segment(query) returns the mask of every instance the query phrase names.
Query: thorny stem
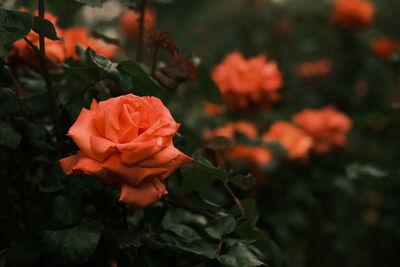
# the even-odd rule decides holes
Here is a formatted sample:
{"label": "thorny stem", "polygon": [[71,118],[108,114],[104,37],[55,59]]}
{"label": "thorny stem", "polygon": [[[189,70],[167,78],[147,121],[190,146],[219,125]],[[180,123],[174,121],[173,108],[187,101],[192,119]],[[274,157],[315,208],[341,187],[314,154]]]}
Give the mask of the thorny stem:
{"label": "thorny stem", "polygon": [[154,46],[153,51],[151,66],[151,77],[154,77],[155,76],[156,66],[157,57],[158,51],[158,46]]}
{"label": "thorny stem", "polygon": [[194,213],[197,213],[205,216],[209,218],[216,218],[217,216],[207,211],[200,208],[195,207],[191,207],[183,203],[173,200],[165,198],[163,198],[159,200],[161,201],[168,204],[169,204],[185,209]]}
{"label": "thorny stem", "polygon": [[229,193],[231,195],[235,202],[238,208],[240,213],[240,217],[242,217],[244,214],[244,208],[242,202],[240,200],[234,193],[231,189],[228,184],[228,182],[230,181],[226,180],[223,182],[224,186]]}
{"label": "thorny stem", "polygon": [[139,22],[138,44],[136,59],[137,61],[141,61],[143,51],[144,37],[144,26],[145,12],[147,4],[147,0],[141,0],[140,3],[139,9],[140,13]]}
{"label": "thorny stem", "polygon": [[[36,53],[41,64],[43,76],[45,81],[48,93],[51,110],[54,125],[57,139],[57,143],[56,145],[58,155],[61,153],[61,141],[63,138],[59,121],[59,113],[58,108],[56,102],[56,98],[54,90],[50,78],[47,64],[46,59],[45,40],[43,35],[39,33],[39,49],[31,42],[26,38],[24,38],[27,42],[33,49]],[[38,0],[38,12],[40,18],[44,18],[44,14],[45,10],[44,0]]]}

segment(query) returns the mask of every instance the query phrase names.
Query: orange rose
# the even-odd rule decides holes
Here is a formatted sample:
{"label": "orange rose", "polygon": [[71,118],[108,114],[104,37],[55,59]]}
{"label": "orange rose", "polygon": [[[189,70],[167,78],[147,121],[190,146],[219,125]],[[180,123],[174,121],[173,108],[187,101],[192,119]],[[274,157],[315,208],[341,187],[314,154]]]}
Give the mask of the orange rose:
{"label": "orange rose", "polygon": [[265,55],[261,55],[248,60],[244,59],[241,53],[237,52],[233,52],[225,57],[225,59],[217,66],[213,69],[212,77],[219,87],[225,102],[229,108],[236,109],[260,109],[265,110],[269,109],[272,103],[277,101],[280,97],[277,91],[282,85],[282,75],[278,68],[276,63],[272,61],[268,62]]}
{"label": "orange rose", "polygon": [[275,141],[282,145],[288,152],[290,158],[297,159],[303,159],[307,157],[310,149],[312,145],[312,138],[305,132],[303,130],[288,122],[278,121],[271,125],[270,130],[263,135],[263,140],[267,142]]}
{"label": "orange rose", "polygon": [[381,38],[374,39],[371,43],[371,49],[374,55],[379,58],[384,60],[388,59],[391,54],[396,50],[397,44],[395,41],[389,38],[385,37],[381,37]]}
{"label": "orange rose", "polygon": [[64,34],[66,54],[67,57],[72,57],[77,60],[80,58],[76,52],[76,45],[78,44],[85,48],[89,47],[96,51],[97,53],[102,55],[106,57],[112,57],[115,53],[118,48],[114,45],[107,44],[102,41],[95,38],[90,37],[87,29],[83,27],[73,27],[64,31]]}
{"label": "orange rose", "polygon": [[[273,155],[271,151],[264,147],[258,146],[250,146],[238,144],[228,150],[228,158],[234,160],[243,160],[247,161],[252,162],[259,165],[263,165],[269,162]],[[226,137],[234,141],[235,133],[240,133],[244,135],[248,138],[255,141],[258,137],[258,132],[256,127],[252,124],[244,121],[239,122],[229,123],[222,127],[216,129],[210,130],[205,131],[204,136],[207,139],[211,139],[217,137]]]}
{"label": "orange rose", "polygon": [[169,111],[157,97],[141,97],[130,94],[110,99],[98,103],[94,100],[89,110],[83,108],[75,124],[70,128],[68,134],[80,149],[77,154],[61,159],[60,163],[65,173],[72,174],[92,175],[107,184],[115,184],[120,185],[120,201],[134,206],[146,206],[152,204],[168,192],[161,182],[182,165],[191,161],[192,159],[174,147],[172,140],[180,125],[174,121]]}
{"label": "orange rose", "polygon": [[[120,19],[120,24],[123,31],[129,38],[133,40],[137,40],[138,38],[140,22],[139,23],[140,17],[140,13],[136,12],[132,10],[126,10],[122,15]],[[149,30],[150,29],[155,27],[156,21],[156,17],[155,12],[151,9],[146,9],[144,15],[144,39],[146,39],[146,34]]]}
{"label": "orange rose", "polygon": [[[36,53],[29,45],[25,40],[22,39],[17,41],[13,44],[12,49],[7,57],[9,61],[11,66],[14,68],[22,66],[27,66],[37,71],[41,71],[41,65]],[[45,38],[46,57],[48,64],[49,68],[54,69],[60,69],[59,64],[63,62],[66,58],[65,50],[64,45],[61,41],[56,40],[52,40]],[[52,22],[56,30],[58,36],[62,36],[62,30],[56,26],[57,18],[49,12],[45,12],[45,18]],[[26,37],[31,42],[39,48],[39,35],[32,30],[31,30]],[[28,11],[25,9],[21,9],[21,11]],[[34,14],[37,15],[37,12]]]}
{"label": "orange rose", "polygon": [[337,146],[342,147],[347,144],[347,134],[352,125],[352,121],[343,113],[338,111],[332,107],[327,107],[323,109],[317,110],[307,109],[297,114],[293,117],[293,121],[299,126],[303,128],[314,140],[312,149],[317,153],[327,153]]}
{"label": "orange rose", "polygon": [[225,108],[223,105],[219,105],[206,101],[203,102],[205,115],[208,117],[212,117],[217,115],[222,114],[225,112]]}
{"label": "orange rose", "polygon": [[264,165],[268,163],[273,157],[273,153],[271,151],[264,147],[247,146],[239,144],[232,148],[230,152],[230,158],[235,159],[243,160],[247,161],[252,162],[258,165]]}
{"label": "orange rose", "polygon": [[248,122],[242,121],[239,122],[229,123],[224,126],[211,130],[206,130],[204,133],[204,138],[209,139],[220,136],[221,137],[225,137],[231,139],[233,139],[236,132],[240,133],[246,136],[250,139],[256,139],[258,135],[257,130],[257,128],[252,124]]}
{"label": "orange rose", "polygon": [[332,20],[334,24],[340,27],[347,28],[363,28],[370,25],[375,15],[375,9],[372,3],[367,0],[339,0],[334,3],[332,11]]}
{"label": "orange rose", "polygon": [[297,65],[295,71],[297,76],[303,78],[309,78],[325,76],[331,72],[332,65],[330,60],[328,59],[322,59],[308,62],[304,62]]}

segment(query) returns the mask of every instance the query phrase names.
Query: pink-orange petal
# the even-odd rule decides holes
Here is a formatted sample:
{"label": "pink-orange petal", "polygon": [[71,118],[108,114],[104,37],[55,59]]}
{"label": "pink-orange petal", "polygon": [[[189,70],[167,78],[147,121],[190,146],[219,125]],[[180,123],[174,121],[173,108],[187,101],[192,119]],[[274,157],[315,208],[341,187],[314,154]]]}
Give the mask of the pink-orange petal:
{"label": "pink-orange petal", "polygon": [[103,163],[102,162],[102,167],[108,172],[110,176],[116,176],[120,178],[123,182],[128,184],[132,186],[137,186],[141,183],[146,179],[160,176],[168,171],[164,166],[154,167],[143,167],[135,165],[133,166],[128,166],[122,163],[120,157],[117,155],[113,155]]}
{"label": "pink-orange petal", "polygon": [[121,186],[120,201],[130,205],[142,207],[148,206],[154,203],[164,195],[168,193],[168,192],[162,182],[158,178],[154,178],[149,180],[142,183],[138,187],[133,187],[127,184],[122,183]]}

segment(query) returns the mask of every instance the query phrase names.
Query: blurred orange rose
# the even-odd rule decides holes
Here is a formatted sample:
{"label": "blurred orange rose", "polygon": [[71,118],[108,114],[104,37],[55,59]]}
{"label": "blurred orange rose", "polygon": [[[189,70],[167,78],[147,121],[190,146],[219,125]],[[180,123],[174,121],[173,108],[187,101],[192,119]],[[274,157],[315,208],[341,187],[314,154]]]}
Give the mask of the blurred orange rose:
{"label": "blurred orange rose", "polygon": [[363,28],[370,25],[374,19],[375,13],[375,9],[373,4],[367,0],[338,0],[333,4],[332,15],[332,20],[334,24],[340,27],[349,28]]}
{"label": "blurred orange rose", "polygon": [[65,40],[65,45],[66,53],[67,57],[72,57],[78,61],[79,57],[76,51],[76,45],[79,44],[85,49],[89,47],[96,51],[97,53],[106,57],[112,57],[116,52],[117,46],[104,43],[104,42],[95,38],[89,37],[89,33],[87,29],[83,27],[73,27],[65,30],[63,36]]}
{"label": "blurred orange rose", "polygon": [[374,55],[379,58],[385,60],[389,58],[389,57],[395,50],[398,45],[395,41],[389,38],[385,37],[382,37],[372,40],[371,45],[371,49]]}
{"label": "blurred orange rose", "polygon": [[[138,38],[140,22],[139,23],[140,17],[140,13],[132,10],[126,10],[121,16],[120,20],[120,24],[123,31],[131,40],[137,40]],[[155,12],[151,9],[146,9],[144,15],[144,39],[146,39],[147,33],[150,29],[155,27],[156,21],[156,17]]]}
{"label": "blurred orange rose", "polygon": [[290,158],[295,159],[302,159],[307,158],[310,149],[312,145],[312,138],[305,132],[301,129],[291,123],[282,121],[278,121],[271,125],[270,129],[263,135],[263,140],[267,142],[277,142],[283,146],[287,151]]}
{"label": "blurred orange rose", "polygon": [[230,154],[230,158],[252,162],[258,165],[264,165],[268,163],[273,157],[273,153],[271,151],[264,147],[258,146],[247,146],[238,144],[231,149]]}
{"label": "blurred orange rose", "polygon": [[276,63],[272,61],[267,61],[266,55],[263,55],[245,60],[240,52],[234,52],[227,55],[223,61],[213,69],[212,77],[219,87],[225,102],[228,107],[234,109],[257,109],[268,110],[273,102],[276,102],[280,97],[277,91],[282,85],[282,75]]}
{"label": "blurred orange rose", "polygon": [[225,112],[225,108],[223,105],[219,105],[206,101],[203,102],[205,115],[208,117],[213,117],[213,116],[221,114]]}
{"label": "blurred orange rose", "polygon": [[342,147],[347,144],[347,134],[352,125],[351,119],[343,113],[338,111],[332,107],[326,107],[326,108],[319,110],[308,109],[294,115],[293,118],[294,123],[303,128],[309,135],[313,137],[313,144],[312,148],[315,153],[327,153],[337,146]]}
{"label": "blurred orange rose", "polygon": [[107,184],[115,184],[120,185],[120,201],[134,206],[146,206],[152,204],[168,192],[162,182],[166,178],[182,165],[191,161],[192,159],[175,148],[172,139],[180,125],[174,121],[169,111],[157,97],[141,97],[129,94],[109,99],[98,103],[94,100],[89,110],[83,108],[75,124],[70,128],[68,134],[80,149],[77,154],[61,159],[60,163],[65,173],[72,174],[92,175]]}
{"label": "blurred orange rose", "polygon": [[250,139],[256,139],[258,135],[257,128],[251,123],[243,121],[238,121],[240,122],[229,123],[224,126],[217,128],[218,129],[207,130],[204,132],[204,136],[206,139],[210,139],[216,137],[225,137],[230,139],[234,139],[234,136],[236,132],[240,133],[246,136]]}
{"label": "blurred orange rose", "polygon": [[307,62],[305,62],[301,63],[296,66],[295,72],[298,77],[305,78],[311,78],[324,76],[330,73],[331,71],[332,65],[330,60],[328,59],[322,59],[313,61]]}
{"label": "blurred orange rose", "polygon": [[[11,65],[13,69],[23,66],[27,66],[37,71],[41,70],[40,62],[36,53],[31,47],[23,38],[13,43],[12,49],[8,55],[7,58]],[[55,40],[51,40],[45,37],[46,60],[47,58],[48,67],[51,69],[58,69],[60,68],[59,64],[63,62],[66,58],[66,54],[65,52],[64,45],[61,41]],[[57,21],[57,17],[46,11],[44,17],[53,23],[58,36],[62,36],[63,33],[61,29],[56,26]],[[31,42],[39,48],[39,35],[32,30],[31,30],[26,37]],[[27,12],[29,11],[25,9],[21,9],[21,11]],[[37,16],[37,10],[35,14]]]}
{"label": "blurred orange rose", "polygon": [[[269,162],[273,156],[271,151],[264,147],[258,146],[250,146],[241,144],[237,144],[229,149],[227,157],[232,160],[242,160],[252,162],[259,165],[263,165]],[[258,137],[258,132],[256,127],[251,123],[243,121],[238,122],[230,123],[222,127],[216,129],[210,130],[205,131],[204,136],[206,139],[210,139],[218,137],[224,137],[230,139],[234,141],[235,133],[240,133],[242,134],[251,140],[256,140]]]}

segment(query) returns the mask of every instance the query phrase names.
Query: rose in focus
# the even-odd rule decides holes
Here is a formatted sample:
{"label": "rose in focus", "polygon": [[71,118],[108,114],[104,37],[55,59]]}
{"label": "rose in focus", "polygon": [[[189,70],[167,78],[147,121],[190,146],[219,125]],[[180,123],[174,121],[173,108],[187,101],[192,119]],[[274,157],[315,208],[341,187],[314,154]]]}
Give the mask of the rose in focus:
{"label": "rose in focus", "polygon": [[60,163],[65,173],[70,174],[80,174],[94,176],[106,184],[120,185],[120,201],[134,206],[146,206],[152,204],[168,192],[162,181],[182,165],[191,161],[192,159],[174,147],[172,139],[180,125],[174,121],[169,111],[157,97],[141,97],[130,94],[110,99],[98,103],[94,100],[89,110],[83,108],[77,120],[67,133],[80,149],[77,154],[61,159]]}
{"label": "rose in focus", "polygon": [[347,134],[353,124],[350,118],[343,113],[338,111],[332,107],[327,107],[323,109],[317,110],[307,109],[297,114],[293,118],[293,122],[306,131],[309,135],[313,137],[313,141],[312,150],[317,153],[328,153],[336,147],[344,147],[347,143]]}
{"label": "rose in focus", "polygon": [[270,109],[272,103],[276,102],[280,97],[277,91],[282,85],[282,75],[278,68],[277,64],[273,61],[268,61],[266,56],[262,55],[246,60],[240,52],[234,52],[227,55],[221,63],[214,68],[212,75],[213,79],[219,87],[225,103],[230,109],[245,109],[266,110]]}

